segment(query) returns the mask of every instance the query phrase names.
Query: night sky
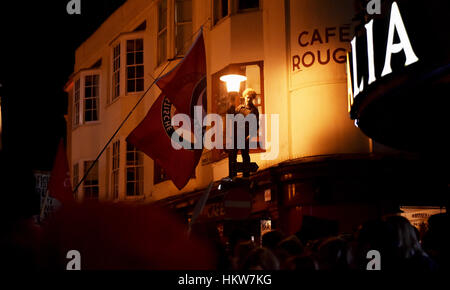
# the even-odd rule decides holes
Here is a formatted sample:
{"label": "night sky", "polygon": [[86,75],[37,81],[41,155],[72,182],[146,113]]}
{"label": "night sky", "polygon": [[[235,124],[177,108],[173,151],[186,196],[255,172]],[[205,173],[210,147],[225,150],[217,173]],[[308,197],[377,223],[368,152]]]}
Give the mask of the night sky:
{"label": "night sky", "polygon": [[66,11],[66,6],[69,0],[57,1],[0,1],[0,27],[1,33],[0,56],[0,82],[3,86],[0,90],[0,94],[2,98],[4,155],[16,159],[18,164],[33,170],[51,170],[58,142],[65,135],[66,127],[64,115],[67,111],[67,96],[63,88],[73,70],[75,49],[94,32],[107,17],[126,1],[122,0],[81,0],[81,15],[69,15]]}

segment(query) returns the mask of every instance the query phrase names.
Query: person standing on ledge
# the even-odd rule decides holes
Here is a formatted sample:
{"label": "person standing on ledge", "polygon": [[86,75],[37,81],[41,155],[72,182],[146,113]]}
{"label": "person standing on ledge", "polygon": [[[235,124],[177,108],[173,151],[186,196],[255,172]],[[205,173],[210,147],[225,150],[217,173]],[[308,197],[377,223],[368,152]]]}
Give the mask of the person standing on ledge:
{"label": "person standing on ledge", "polygon": [[[237,128],[236,121],[234,125],[235,127],[233,139],[234,143],[233,149],[230,150],[228,154],[229,162],[229,177],[232,178],[237,175],[237,158],[238,150],[241,150],[241,153],[243,161],[243,177],[250,177],[250,156],[249,152],[250,146],[250,138],[258,136],[251,136],[251,133],[249,129],[249,123],[245,121],[245,128]],[[259,111],[253,103],[256,97],[256,91],[250,88],[248,88],[243,92],[242,96],[245,100],[245,103],[243,105],[239,105],[235,110],[233,105],[228,112],[228,113],[237,115],[242,114],[244,118],[251,114],[254,114],[256,118],[257,129],[256,132],[260,131],[259,130]],[[245,130],[245,149],[238,149],[237,142],[238,135],[236,130]]]}

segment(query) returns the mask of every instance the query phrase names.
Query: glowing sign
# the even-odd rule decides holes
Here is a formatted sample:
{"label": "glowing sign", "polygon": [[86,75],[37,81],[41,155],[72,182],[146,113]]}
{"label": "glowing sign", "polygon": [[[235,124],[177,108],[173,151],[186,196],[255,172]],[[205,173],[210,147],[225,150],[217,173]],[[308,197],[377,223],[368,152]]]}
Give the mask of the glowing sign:
{"label": "glowing sign", "polygon": [[[415,53],[410,40],[397,3],[393,2],[391,6],[388,34],[386,43],[387,43],[384,56],[384,65],[380,77],[384,77],[392,73],[392,69],[391,65],[392,55],[403,52],[405,56],[404,66],[407,66],[417,62],[419,59]],[[364,90],[364,84],[370,85],[377,80],[376,76],[375,65],[376,60],[374,50],[374,20],[373,19],[365,25],[367,48],[367,75],[362,75],[359,80],[358,69],[361,65],[358,61],[357,48],[357,37],[355,36],[351,41],[351,60],[348,56],[347,61],[352,63],[350,73],[346,76],[350,78],[347,83],[352,84],[353,90],[353,99]],[[394,43],[394,37],[396,33],[398,35],[399,43]],[[347,71],[350,67],[347,63]]]}

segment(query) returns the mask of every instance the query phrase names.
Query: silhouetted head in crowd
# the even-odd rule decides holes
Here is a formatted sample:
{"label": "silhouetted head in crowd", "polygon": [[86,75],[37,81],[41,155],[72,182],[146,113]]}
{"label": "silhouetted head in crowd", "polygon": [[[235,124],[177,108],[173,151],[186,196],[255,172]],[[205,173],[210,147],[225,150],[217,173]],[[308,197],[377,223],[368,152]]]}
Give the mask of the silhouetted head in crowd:
{"label": "silhouetted head in crowd", "polygon": [[283,239],[283,235],[281,231],[277,230],[273,230],[266,233],[262,236],[262,246],[267,248],[273,251],[282,240]]}
{"label": "silhouetted head in crowd", "polygon": [[366,256],[369,250],[378,250],[383,258],[383,269],[392,269],[396,243],[395,232],[393,227],[386,222],[381,220],[374,220],[372,221],[368,221],[363,224],[357,234],[357,247],[355,251],[356,266],[360,269],[365,269],[368,262]]}
{"label": "silhouetted head in crowd", "polygon": [[233,268],[236,270],[242,269],[245,260],[249,254],[255,247],[254,243],[251,241],[244,241],[246,242],[242,242],[238,243],[234,249],[233,258]]}
{"label": "silhouetted head in crowd", "polygon": [[286,262],[285,270],[289,270],[306,271],[310,271],[319,270],[319,265],[316,259],[313,255],[309,255],[304,254],[302,255],[290,257]]}
{"label": "silhouetted head in crowd", "polygon": [[351,253],[350,253],[347,241],[338,237],[333,237],[327,239],[323,241],[319,247],[318,251],[319,259],[319,266],[320,270],[346,270],[350,268]]}
{"label": "silhouetted head in crowd", "polygon": [[273,253],[273,252],[266,248],[255,248],[248,254],[244,261],[242,269],[245,270],[279,270],[280,266],[279,262],[277,258]]}
{"label": "silhouetted head in crowd", "polygon": [[286,264],[288,259],[294,256],[302,255],[304,248],[300,240],[295,235],[291,235],[280,242],[274,252],[277,256],[281,264],[281,268],[285,269],[287,266]]}
{"label": "silhouetted head in crowd", "polygon": [[390,216],[385,220],[393,227],[395,235],[397,252],[399,258],[406,259],[410,258],[418,252],[422,252],[422,250],[418,240],[417,235],[414,228],[406,218],[401,216]]}
{"label": "silhouetted head in crowd", "polygon": [[405,217],[399,216],[390,216],[386,221],[394,228],[395,236],[395,255],[397,267],[406,270],[431,271],[438,269],[435,263],[423,250],[419,242],[415,229]]}
{"label": "silhouetted head in crowd", "polygon": [[302,225],[300,229],[296,234],[296,235],[305,246],[308,242],[333,236],[336,236],[338,233],[338,225],[337,221],[324,219],[312,216],[303,216],[302,221]]}
{"label": "silhouetted head in crowd", "polygon": [[229,243],[229,249],[232,255],[234,252],[234,250],[237,245],[242,242],[246,242],[251,240],[251,234],[245,229],[241,227],[235,227],[230,232],[228,241]]}
{"label": "silhouetted head in crowd", "polygon": [[426,252],[437,262],[441,270],[448,270],[450,267],[449,261],[450,259],[450,252],[449,248],[450,242],[450,235],[448,232],[450,228],[450,221],[448,213],[442,213],[440,214],[436,214],[432,216],[428,219],[428,230],[425,234],[423,238],[423,247]]}

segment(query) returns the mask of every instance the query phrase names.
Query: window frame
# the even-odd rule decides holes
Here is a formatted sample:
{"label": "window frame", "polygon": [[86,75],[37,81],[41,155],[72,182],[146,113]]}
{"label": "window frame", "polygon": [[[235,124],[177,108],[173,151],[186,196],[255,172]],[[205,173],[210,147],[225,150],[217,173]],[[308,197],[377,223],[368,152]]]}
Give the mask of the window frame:
{"label": "window frame", "polygon": [[230,1],[234,1],[235,9],[236,13],[243,13],[255,11],[261,10],[261,2],[263,1],[259,0],[258,1],[258,7],[249,8],[243,9],[239,9],[239,2],[242,1],[247,1],[245,0],[228,0]]}
{"label": "window frame", "polygon": [[[174,5],[173,6],[173,11],[172,9],[174,16],[173,15],[174,22],[173,20],[174,26],[174,33],[173,37],[174,39],[174,55],[177,56],[184,56],[187,52],[190,46],[192,45],[193,37],[192,33],[194,32],[193,29],[193,18],[194,14],[193,3],[194,5],[193,0],[173,0]],[[181,2],[179,1],[190,1],[191,3],[191,17],[190,21],[186,21],[178,22],[177,19],[177,15],[178,9],[177,2]],[[189,42],[183,42],[183,45],[181,53],[178,50],[177,44],[178,28],[180,26],[185,26],[190,24],[191,28],[191,38]]]}
{"label": "window frame", "polygon": [[[107,105],[110,105],[116,102],[120,98],[125,96],[129,96],[138,95],[145,91],[145,83],[146,77],[145,73],[146,69],[146,53],[145,49],[146,39],[145,34],[146,30],[139,30],[121,34],[115,40],[110,43],[110,62],[111,66],[109,70],[110,75],[109,80],[110,93],[109,94]],[[127,73],[127,51],[126,46],[128,40],[135,40],[138,39],[142,39],[143,43],[143,62],[142,64],[144,68],[143,80],[144,86],[143,85],[144,90],[135,92],[127,92],[127,80],[128,82]],[[120,69],[119,73],[120,81],[120,93],[118,97],[113,97],[114,84],[113,81],[113,74],[114,48],[120,44]]]}
{"label": "window frame", "polygon": [[215,15],[216,9],[216,1],[220,1],[222,2],[224,0],[213,0],[212,3],[212,15],[211,19],[213,20],[213,26],[217,25],[221,23],[227,18],[231,15],[231,8],[232,8],[230,0],[226,0],[227,4],[227,15],[221,16],[220,18],[216,19],[216,13]]}
{"label": "window frame", "polygon": [[[158,67],[162,65],[167,61],[169,57],[168,53],[169,35],[169,3],[170,0],[160,0],[157,4],[157,21],[156,25],[157,29],[156,48],[156,67]],[[160,5],[165,1],[166,5],[166,21],[164,28],[160,29],[161,17],[161,9]],[[160,58],[160,37],[164,34],[166,35],[165,40],[165,50],[164,58],[162,55]]]}
{"label": "window frame", "polygon": [[[264,69],[264,61],[262,60],[260,61],[247,62],[239,63],[233,63],[218,71],[211,76],[212,81],[211,108],[212,112],[210,113],[218,114],[222,117],[227,114],[219,114],[216,106],[217,102],[216,96],[217,96],[216,90],[219,90],[219,96],[220,94],[221,87],[226,90],[225,84],[218,78],[232,68],[254,65],[259,66],[260,72],[260,97],[261,103],[254,106],[262,108],[259,111],[260,115],[265,113],[265,102]],[[225,149],[218,149],[214,148],[214,149],[208,151],[211,158],[205,161],[202,161],[203,164],[215,163],[228,157],[228,155]],[[253,154],[266,152],[266,150],[259,147],[259,141],[258,143],[258,148],[254,149],[250,149],[249,153]],[[234,103],[235,107],[236,107],[242,103],[240,98],[236,98]],[[245,82],[242,82],[239,94],[242,95],[242,93],[245,89]],[[260,126],[260,130],[265,127],[264,126]],[[223,130],[226,130],[225,125]],[[263,136],[266,134],[262,134]],[[225,139],[225,133],[224,136]]]}
{"label": "window frame", "polygon": [[[86,199],[93,200],[99,200],[100,194],[100,185],[99,166],[99,162],[97,161],[91,171],[97,169],[96,173],[97,177],[97,183],[95,184],[90,184],[86,185],[86,181],[88,181],[88,175],[85,180],[84,180],[82,185],[83,199],[86,200]],[[86,191],[87,188],[94,188],[96,187],[97,189],[97,195],[95,198],[89,197],[87,196]],[[94,162],[94,160],[84,160],[82,161],[83,167],[83,177],[86,173],[87,169],[89,169],[90,165],[91,164],[87,165],[89,163]]]}
{"label": "window frame", "polygon": [[[144,196],[144,154],[140,151],[134,146],[129,143],[126,143],[125,160],[125,164],[124,168],[125,170],[125,197],[130,198]],[[134,183],[134,187],[135,193],[139,190],[138,194],[129,194],[128,189],[128,183]],[[128,180],[128,169],[134,168],[135,172],[134,176],[134,180]],[[136,158],[131,165],[129,161],[128,157],[131,152]],[[130,146],[133,150],[129,150]],[[135,173],[138,172],[140,173]]]}
{"label": "window frame", "polygon": [[[83,95],[83,115],[82,113],[83,119],[83,123],[85,124],[97,122],[100,120],[100,94],[101,80],[100,73],[98,72],[94,72],[90,73],[85,73],[82,79],[83,79],[83,91],[82,89]],[[86,97],[86,78],[89,77],[96,77],[94,76],[98,76],[97,86],[98,90],[98,94],[99,95],[95,96]],[[96,111],[96,119],[87,121],[86,118],[86,112],[88,111],[86,108],[87,99],[91,99],[96,101],[96,105],[95,110],[90,109],[89,111],[92,112]],[[95,91],[95,85],[91,86],[88,87],[93,91]]]}
{"label": "window frame", "polygon": [[81,91],[81,78],[79,78],[74,81],[73,94],[73,113],[72,111],[73,117],[73,126],[74,128],[79,126],[82,124],[81,119]]}
{"label": "window frame", "polygon": [[[193,6],[195,1],[191,1],[191,21],[177,22],[177,0],[159,0],[157,5],[156,18],[156,43],[154,47],[156,52],[155,57],[155,70],[162,66],[168,61],[178,57],[182,57],[188,50],[193,41],[194,37],[193,33],[194,31],[194,20],[195,12]],[[179,52],[177,46],[178,27],[191,25],[191,35],[190,42],[185,41],[183,44],[182,53]],[[166,3],[166,21],[164,27],[160,29],[161,11],[160,5],[165,1]],[[160,49],[162,39],[165,34],[165,50]],[[159,52],[164,51],[164,56]]]}
{"label": "window frame", "polygon": [[243,9],[239,9],[239,2],[242,1],[247,1],[245,0],[225,0],[227,3],[227,15],[221,16],[222,17],[216,19],[216,2],[220,1],[224,1],[222,0],[214,0],[212,1],[211,10],[211,18],[213,21],[213,26],[217,25],[221,23],[226,19],[231,16],[235,14],[238,14],[252,12],[262,10],[262,0],[258,0],[258,7],[252,8]]}
{"label": "window frame", "polygon": [[[74,78],[73,93],[73,105],[72,112],[73,124],[72,131],[83,125],[100,123],[101,117],[101,104],[104,88],[102,85],[102,74],[100,69],[91,69],[87,70],[83,70],[77,74]],[[90,75],[98,75],[98,91],[96,111],[97,111],[97,120],[87,121],[85,119],[85,82],[86,76]],[[77,114],[75,94],[76,90],[76,83],[78,82],[80,83],[79,90],[79,110]],[[78,119],[78,123],[74,122]],[[78,113],[78,118],[76,117]]]}
{"label": "window frame", "polygon": [[[145,58],[144,39],[142,36],[137,38],[132,38],[124,40],[126,44],[125,59],[125,89],[126,95],[140,93],[145,90]],[[134,64],[128,64],[128,54],[130,53],[128,49],[128,42],[133,41],[135,49],[131,52],[134,56]],[[129,78],[128,73],[128,69],[133,67],[135,71],[135,78]],[[135,90],[129,92],[129,86],[128,84],[131,79],[134,82]],[[136,63],[137,55],[140,51],[142,54],[142,63],[138,64]],[[138,40],[142,40],[142,50],[136,50],[136,44]],[[142,67],[142,77],[137,78],[136,76],[138,67]],[[137,81],[142,78],[142,89],[140,90],[137,89]]]}
{"label": "window frame", "polygon": [[[111,103],[118,99],[122,94],[122,86],[121,84],[123,77],[121,76],[122,72],[122,54],[123,46],[121,41],[117,41],[112,47],[111,72],[112,79],[111,77],[111,97],[109,101],[109,103]],[[115,78],[116,74],[116,72],[118,77],[119,81],[117,84]],[[118,70],[115,70],[116,63],[116,59],[118,62]],[[118,48],[119,53],[116,58],[116,48]],[[117,96],[115,95],[116,91],[116,87],[118,87],[118,94]]]}

